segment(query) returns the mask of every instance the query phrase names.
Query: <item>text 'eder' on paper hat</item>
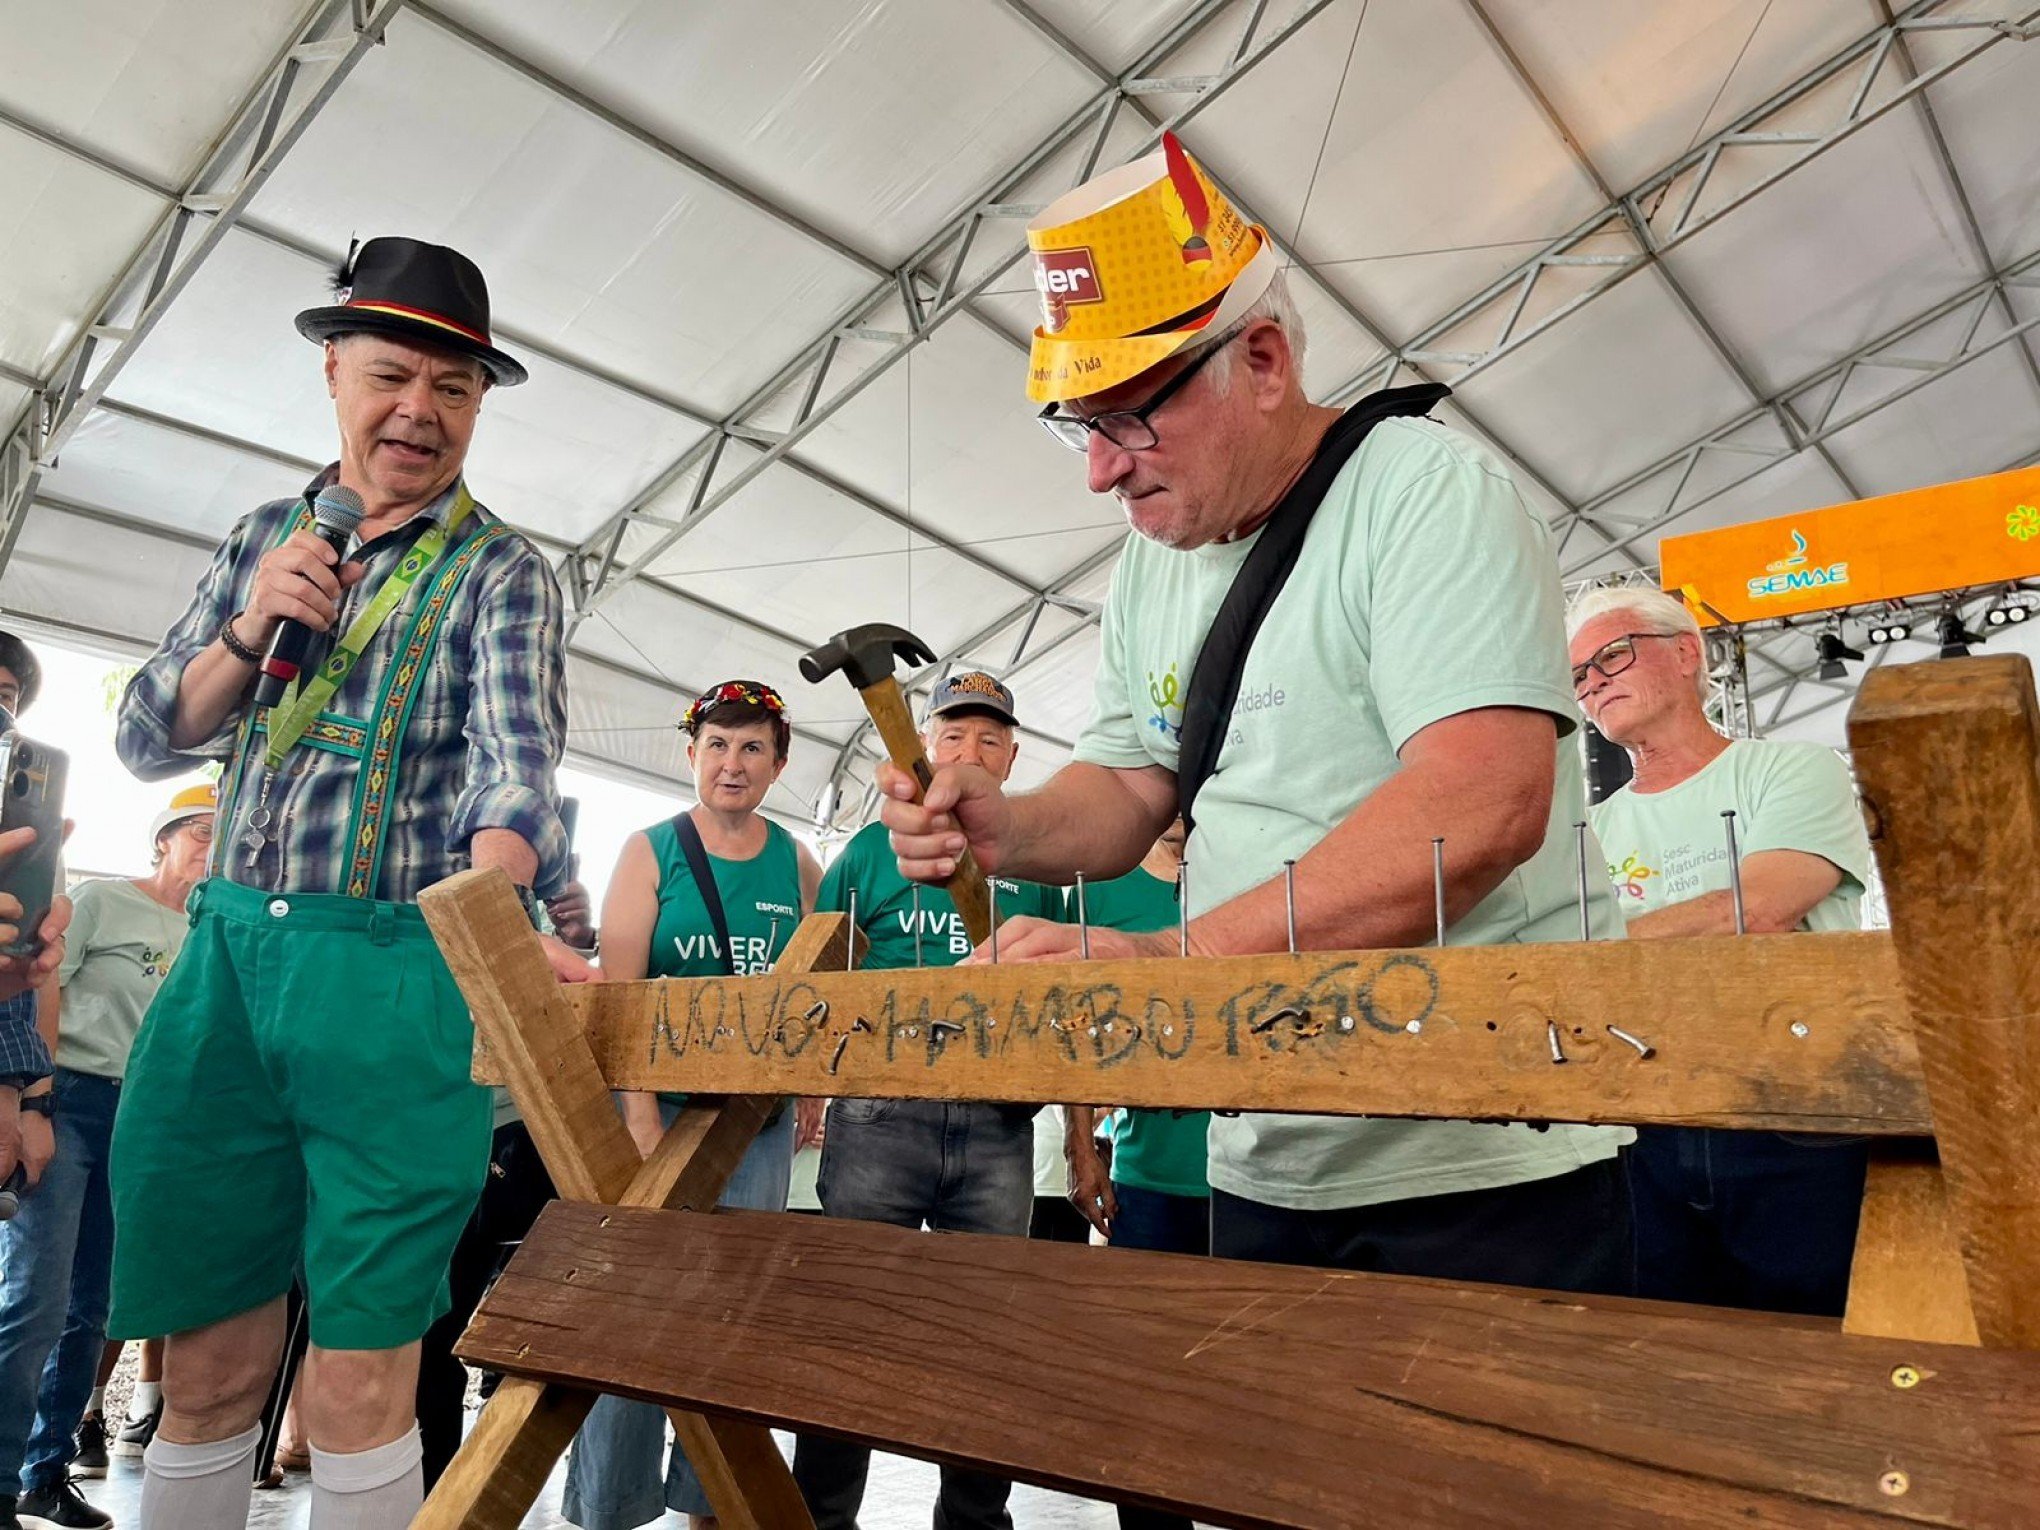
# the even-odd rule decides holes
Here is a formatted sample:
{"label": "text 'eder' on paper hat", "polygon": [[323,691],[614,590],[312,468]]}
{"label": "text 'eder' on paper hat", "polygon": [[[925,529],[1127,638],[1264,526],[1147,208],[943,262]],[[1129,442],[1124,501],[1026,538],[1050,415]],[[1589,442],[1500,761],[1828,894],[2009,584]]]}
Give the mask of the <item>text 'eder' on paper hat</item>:
{"label": "text 'eder' on paper hat", "polygon": [[335,305],[310,309],[296,315],[296,329],[307,338],[320,343],[351,332],[372,331],[428,343],[478,358],[494,383],[508,387],[528,380],[525,366],[492,345],[488,291],[482,272],[470,259],[450,248],[401,237],[377,237],[352,250],[338,274]]}
{"label": "text 'eder' on paper hat", "polygon": [[1220,335],[1265,293],[1279,265],[1265,228],[1247,224],[1171,133],[1164,135],[1161,150],[1097,177],[1049,204],[1027,225],[1027,235],[1045,320],[1032,337],[1027,393],[1038,404],[1092,395],[1130,379],[1201,337]]}
{"label": "text 'eder' on paper hat", "polygon": [[217,811],[216,787],[212,782],[182,789],[173,797],[169,806],[156,816],[150,832],[151,843],[167,830],[188,819],[211,816]]}
{"label": "text 'eder' on paper hat", "polygon": [[1014,699],[1010,689],[992,676],[982,671],[966,671],[949,676],[939,683],[932,692],[927,711],[929,720],[959,710],[980,710],[996,715],[1009,724],[1018,726]]}

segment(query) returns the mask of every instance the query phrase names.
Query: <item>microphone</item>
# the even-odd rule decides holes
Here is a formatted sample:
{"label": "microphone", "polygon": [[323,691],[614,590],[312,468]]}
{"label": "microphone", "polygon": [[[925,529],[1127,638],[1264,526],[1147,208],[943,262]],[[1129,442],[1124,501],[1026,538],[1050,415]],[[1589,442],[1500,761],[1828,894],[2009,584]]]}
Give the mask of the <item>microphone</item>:
{"label": "microphone", "polygon": [[[316,634],[300,621],[286,619],[278,625],[262,663],[254,701],[257,706],[274,707],[282,698],[289,683],[298,676],[303,660]],[[365,503],[356,491],[336,484],[319,491],[313,502],[313,532],[343,557],[355,529],[365,516]]]}

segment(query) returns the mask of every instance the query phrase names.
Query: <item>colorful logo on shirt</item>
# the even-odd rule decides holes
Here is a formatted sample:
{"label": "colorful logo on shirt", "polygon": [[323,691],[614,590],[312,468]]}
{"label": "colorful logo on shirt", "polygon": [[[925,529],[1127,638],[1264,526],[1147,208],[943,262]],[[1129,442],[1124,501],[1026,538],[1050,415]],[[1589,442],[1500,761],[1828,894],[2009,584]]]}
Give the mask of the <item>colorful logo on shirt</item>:
{"label": "colorful logo on shirt", "polygon": [[1148,671],[1148,689],[1156,711],[1148,720],[1148,725],[1153,726],[1173,742],[1180,742],[1182,730],[1184,691],[1178,676],[1177,665],[1173,664],[1158,678],[1153,670]]}
{"label": "colorful logo on shirt", "polygon": [[1641,900],[1645,897],[1644,881],[1660,873],[1641,862],[1635,854],[1630,854],[1620,866],[1610,863],[1609,874],[1616,887],[1619,896],[1626,896]]}
{"label": "colorful logo on shirt", "polygon": [[1767,564],[1765,575],[1748,580],[1749,595],[1753,600],[1784,596],[1806,590],[1849,584],[1849,564],[1845,561],[1822,565],[1812,563],[1808,557],[1808,542],[1800,532],[1795,529],[1790,532],[1793,548],[1790,554]]}
{"label": "colorful logo on shirt", "polygon": [[171,954],[165,949],[159,949],[144,943],[141,952],[141,961],[145,977],[160,978],[167,976],[171,963]]}

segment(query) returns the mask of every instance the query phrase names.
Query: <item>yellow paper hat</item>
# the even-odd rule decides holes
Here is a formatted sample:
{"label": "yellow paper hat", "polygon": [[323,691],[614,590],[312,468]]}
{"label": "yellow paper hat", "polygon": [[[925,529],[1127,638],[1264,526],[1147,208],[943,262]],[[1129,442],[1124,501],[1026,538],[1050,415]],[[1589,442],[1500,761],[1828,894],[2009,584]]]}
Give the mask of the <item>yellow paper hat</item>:
{"label": "yellow paper hat", "polygon": [[214,815],[217,805],[215,784],[210,783],[184,788],[174,795],[168,807],[158,814],[151,828],[150,837],[152,841],[166,831],[189,818]]}
{"label": "yellow paper hat", "polygon": [[1162,149],[1085,183],[1043,208],[1026,230],[1045,321],[1033,334],[1027,392],[1039,404],[1092,395],[1130,379],[1201,337],[1220,333],[1265,293],[1278,265],[1265,228],[1247,224],[1171,133],[1164,135]]}

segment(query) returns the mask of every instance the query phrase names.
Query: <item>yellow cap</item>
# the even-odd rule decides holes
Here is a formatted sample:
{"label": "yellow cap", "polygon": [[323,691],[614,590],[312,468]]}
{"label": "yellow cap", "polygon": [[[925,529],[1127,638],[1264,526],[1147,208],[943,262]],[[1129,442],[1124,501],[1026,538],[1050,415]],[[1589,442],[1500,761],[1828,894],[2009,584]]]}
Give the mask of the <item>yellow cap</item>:
{"label": "yellow cap", "polygon": [[1173,136],[1165,133],[1161,150],[1095,178],[1051,203],[1028,225],[1027,235],[1045,322],[1033,333],[1027,391],[1037,403],[1057,402],[1101,392],[1143,372],[1200,337],[1219,334],[1265,293],[1278,265],[1265,228],[1247,224]]}
{"label": "yellow cap", "polygon": [[175,794],[167,808],[158,814],[150,833],[151,841],[188,818],[214,815],[217,807],[216,787],[212,782],[185,788]]}

